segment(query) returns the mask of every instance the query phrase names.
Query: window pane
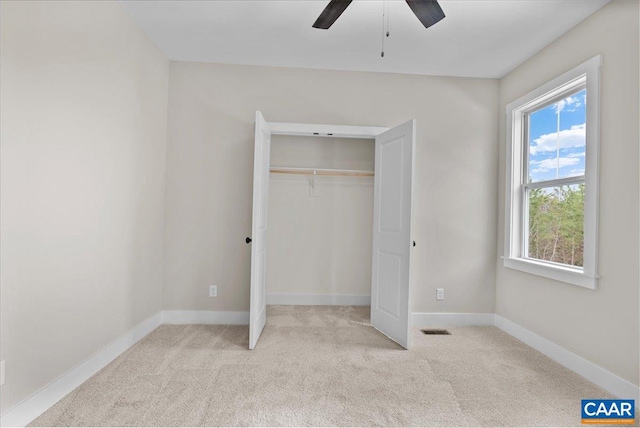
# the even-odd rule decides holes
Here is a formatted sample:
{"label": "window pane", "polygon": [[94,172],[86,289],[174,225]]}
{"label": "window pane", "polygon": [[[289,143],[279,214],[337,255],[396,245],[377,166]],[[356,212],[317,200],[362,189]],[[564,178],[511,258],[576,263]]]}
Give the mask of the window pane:
{"label": "window pane", "polygon": [[584,175],[585,167],[585,157],[586,97],[586,88],[542,109],[529,113],[529,154],[528,169],[530,183],[553,179]]}
{"label": "window pane", "polygon": [[528,193],[529,216],[528,233],[528,257],[535,259],[581,267],[583,266],[584,235],[584,200],[585,188],[584,184],[576,185],[530,189]]}

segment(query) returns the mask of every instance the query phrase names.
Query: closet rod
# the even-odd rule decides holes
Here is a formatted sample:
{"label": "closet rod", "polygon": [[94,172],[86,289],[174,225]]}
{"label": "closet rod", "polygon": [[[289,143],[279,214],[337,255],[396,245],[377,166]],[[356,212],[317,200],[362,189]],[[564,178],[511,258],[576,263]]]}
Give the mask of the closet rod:
{"label": "closet rod", "polygon": [[374,171],[362,170],[327,169],[309,168],[300,168],[278,167],[274,167],[270,168],[270,173],[289,174],[311,175],[322,176],[374,176]]}

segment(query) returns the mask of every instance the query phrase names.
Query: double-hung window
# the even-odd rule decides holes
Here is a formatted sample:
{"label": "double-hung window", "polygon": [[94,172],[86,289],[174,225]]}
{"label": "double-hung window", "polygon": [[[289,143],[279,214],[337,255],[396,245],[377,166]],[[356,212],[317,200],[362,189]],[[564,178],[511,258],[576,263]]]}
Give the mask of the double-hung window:
{"label": "double-hung window", "polygon": [[597,243],[599,104],[599,75],[602,56],[597,56],[517,100],[507,105],[507,161],[504,265],[510,268],[593,289],[597,286]]}

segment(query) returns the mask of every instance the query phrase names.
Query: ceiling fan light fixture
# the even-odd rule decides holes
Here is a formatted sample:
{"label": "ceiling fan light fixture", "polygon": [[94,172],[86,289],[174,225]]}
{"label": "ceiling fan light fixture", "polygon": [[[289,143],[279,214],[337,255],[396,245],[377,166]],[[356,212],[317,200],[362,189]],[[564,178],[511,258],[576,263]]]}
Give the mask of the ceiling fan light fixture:
{"label": "ceiling fan light fixture", "polygon": [[[419,20],[427,29],[443,19],[445,15],[437,0],[406,0],[406,2]],[[329,29],[351,3],[353,0],[331,0],[322,12],[313,25],[314,28],[323,29]]]}

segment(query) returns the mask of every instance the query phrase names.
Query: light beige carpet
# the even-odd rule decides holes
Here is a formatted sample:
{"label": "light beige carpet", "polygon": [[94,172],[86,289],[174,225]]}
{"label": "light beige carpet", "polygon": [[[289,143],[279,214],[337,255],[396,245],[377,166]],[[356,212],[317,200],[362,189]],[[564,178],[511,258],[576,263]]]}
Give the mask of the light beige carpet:
{"label": "light beige carpet", "polygon": [[406,351],[368,325],[369,308],[273,306],[268,308],[268,323],[255,350],[248,351],[248,328],[244,326],[209,326],[203,325],[161,326],[34,421],[31,426],[221,426],[580,426],[580,399],[585,398],[614,398],[603,390],[494,327],[452,327],[450,336],[426,336],[416,329],[413,333],[413,349]]}

